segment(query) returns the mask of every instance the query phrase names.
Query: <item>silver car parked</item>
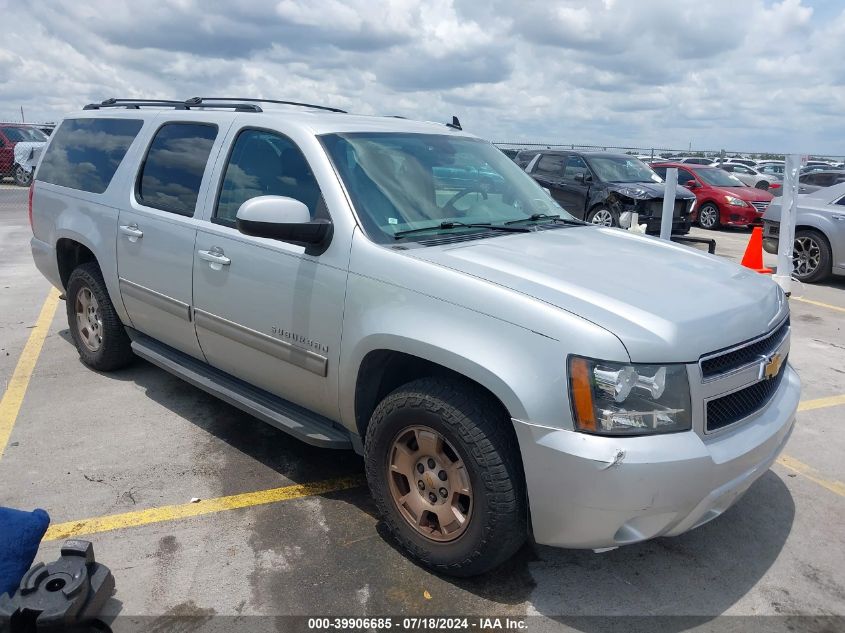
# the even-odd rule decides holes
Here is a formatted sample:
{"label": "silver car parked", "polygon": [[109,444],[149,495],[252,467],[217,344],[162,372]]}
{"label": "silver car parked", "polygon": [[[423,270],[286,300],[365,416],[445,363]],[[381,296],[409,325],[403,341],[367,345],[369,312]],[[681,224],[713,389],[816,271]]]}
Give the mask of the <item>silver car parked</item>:
{"label": "silver car parked", "polygon": [[[798,196],[798,201],[793,256],[793,276],[801,281],[808,282],[819,282],[832,275],[845,275],[845,182],[836,185],[819,189],[808,194]],[[763,246],[768,253],[777,253],[779,232],[782,209],[782,198],[776,198],[768,207],[763,218]]]}
{"label": "silver car parked", "polygon": [[[326,449],[354,449],[364,456],[368,484],[387,527],[410,556],[435,570],[458,575],[480,574],[509,558],[532,532],[538,543],[575,548],[607,548],[685,532],[720,516],[769,468],[790,436],[800,393],[799,378],[787,361],[790,343],[789,307],[784,294],[770,278],[685,246],[578,221],[494,145],[463,132],[456,118],[448,126],[387,117],[352,116],[327,107],[197,98],[185,101],[108,100],[67,116],[51,137],[32,188],[32,253],[40,271],[66,295],[69,329],[83,363],[99,371],[117,370],[139,356],[288,433]],[[442,173],[461,173],[462,180],[437,178]]]}
{"label": "silver car parked", "polygon": [[737,163],[722,163],[720,168],[733,174],[735,177],[748,186],[764,190],[780,187],[783,179],[782,176],[770,173],[762,173],[753,168],[743,164]]}

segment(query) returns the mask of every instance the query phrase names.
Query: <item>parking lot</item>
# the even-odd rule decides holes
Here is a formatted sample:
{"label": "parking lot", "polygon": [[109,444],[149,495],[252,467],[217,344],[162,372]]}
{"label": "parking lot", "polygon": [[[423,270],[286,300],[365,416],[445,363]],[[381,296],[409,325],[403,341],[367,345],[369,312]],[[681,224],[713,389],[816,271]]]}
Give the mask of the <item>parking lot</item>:
{"label": "parking lot", "polygon": [[[664,538],[600,554],[528,545],[504,567],[478,579],[460,580],[434,575],[406,560],[380,525],[364,484],[362,462],[356,455],[309,447],[140,360],[127,370],[101,375],[83,367],[68,335],[64,303],[36,270],[29,254],[26,190],[3,184],[0,190],[0,384],[5,394],[0,410],[0,506],[47,509],[53,521],[37,560],[55,559],[63,538],[77,536],[93,541],[97,558],[113,570],[118,590],[106,609],[111,615],[345,615],[403,614],[528,615],[549,618],[616,614],[698,616],[707,619],[722,615],[845,615],[845,436],[845,280],[794,288],[790,360],[803,379],[803,401],[797,425],[784,454],[738,504],[717,520],[677,538]],[[717,254],[739,260],[748,240],[749,231],[709,232],[694,228],[692,234],[717,238]],[[576,629],[591,630],[594,620],[567,620]],[[818,620],[819,631],[832,624]]]}

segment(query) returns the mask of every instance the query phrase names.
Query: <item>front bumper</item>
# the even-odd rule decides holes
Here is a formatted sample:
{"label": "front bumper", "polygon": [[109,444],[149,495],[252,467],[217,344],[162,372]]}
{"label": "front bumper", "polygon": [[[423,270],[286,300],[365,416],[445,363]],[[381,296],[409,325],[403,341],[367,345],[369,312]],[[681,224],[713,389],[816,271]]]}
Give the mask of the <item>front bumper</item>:
{"label": "front bumper", "polygon": [[800,395],[800,381],[794,370],[787,366],[782,384],[770,402],[755,416],[717,433],[706,435],[695,431],[642,437],[604,437],[539,426],[514,420],[524,465],[534,536],[537,543],[568,548],[604,548],[633,543],[660,536],[675,536],[710,521],[725,511],[772,465],[788,439],[792,429]]}
{"label": "front bumper", "polygon": [[731,205],[726,202],[719,203],[720,211],[721,224],[727,226],[745,227],[752,226],[761,225],[764,212],[751,207],[739,207]]}

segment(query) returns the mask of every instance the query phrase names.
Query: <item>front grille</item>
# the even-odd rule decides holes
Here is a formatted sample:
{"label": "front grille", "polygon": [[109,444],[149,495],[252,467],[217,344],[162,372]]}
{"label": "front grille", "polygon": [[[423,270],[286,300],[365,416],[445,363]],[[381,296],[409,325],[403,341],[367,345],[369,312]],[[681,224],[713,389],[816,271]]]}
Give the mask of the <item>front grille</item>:
{"label": "front grille", "polygon": [[735,423],[760,410],[769,402],[777,390],[783,378],[787,365],[787,358],[785,358],[778,373],[774,378],[761,381],[722,397],[707,402],[706,419],[706,430],[710,432],[720,429]]}
{"label": "front grille", "polygon": [[[646,205],[646,214],[654,218],[662,218],[663,203],[663,199],[650,200]],[[684,199],[676,199],[673,210],[673,218],[680,218],[686,215],[688,210],[688,201]]]}
{"label": "front grille", "polygon": [[752,201],[751,203],[758,212],[764,212],[770,204],[768,201]]}
{"label": "front grille", "polygon": [[790,326],[790,321],[788,317],[781,325],[765,337],[738,348],[732,349],[722,354],[709,357],[701,361],[702,377],[706,379],[726,373],[763,359],[778,347],[787,333]]}
{"label": "front grille", "polygon": [[779,237],[779,223],[773,222],[763,221],[764,232],[764,236],[769,237]]}

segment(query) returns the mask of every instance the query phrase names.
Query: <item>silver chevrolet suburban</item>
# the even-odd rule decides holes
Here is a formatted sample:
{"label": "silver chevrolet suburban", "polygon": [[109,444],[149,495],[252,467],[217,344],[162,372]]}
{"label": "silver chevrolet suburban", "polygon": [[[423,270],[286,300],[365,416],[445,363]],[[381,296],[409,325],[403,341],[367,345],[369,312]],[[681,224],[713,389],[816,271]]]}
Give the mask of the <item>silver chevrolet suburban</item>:
{"label": "silver chevrolet suburban", "polygon": [[602,549],[685,532],[721,515],[769,468],[790,435],[800,395],[799,378],[788,362],[790,326],[787,298],[771,279],[724,260],[677,244],[578,221],[493,145],[463,132],[457,118],[445,125],[387,117],[354,116],[331,108],[262,100],[196,98],[185,101],[108,100],[66,117],[48,142],[31,190],[32,253],[40,271],[65,294],[70,331],[83,362],[97,371],[118,370],[138,356],[305,442],[326,448],[353,449],[364,455],[369,486],[386,524],[411,557],[433,569],[456,575],[479,574],[504,562],[532,534],[537,542],[561,547]]}

